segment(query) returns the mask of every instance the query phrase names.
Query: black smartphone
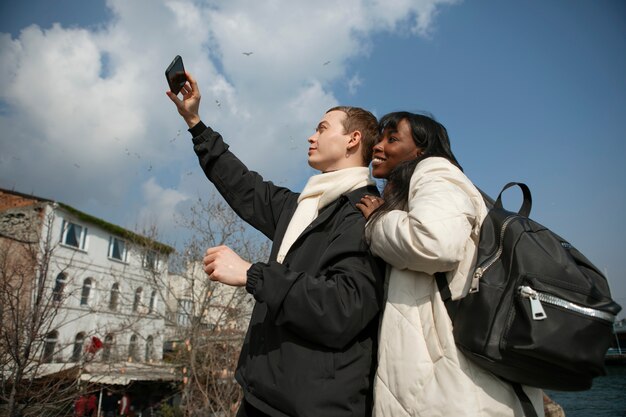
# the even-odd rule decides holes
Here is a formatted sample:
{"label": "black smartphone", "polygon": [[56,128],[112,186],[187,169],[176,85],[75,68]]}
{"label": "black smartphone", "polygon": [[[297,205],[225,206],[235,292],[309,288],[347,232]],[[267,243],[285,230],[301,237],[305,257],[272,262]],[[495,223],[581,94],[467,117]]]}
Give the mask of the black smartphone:
{"label": "black smartphone", "polygon": [[165,75],[170,88],[170,91],[175,94],[179,93],[181,89],[187,81],[184,67],[182,59],[178,54],[173,60],[166,70]]}

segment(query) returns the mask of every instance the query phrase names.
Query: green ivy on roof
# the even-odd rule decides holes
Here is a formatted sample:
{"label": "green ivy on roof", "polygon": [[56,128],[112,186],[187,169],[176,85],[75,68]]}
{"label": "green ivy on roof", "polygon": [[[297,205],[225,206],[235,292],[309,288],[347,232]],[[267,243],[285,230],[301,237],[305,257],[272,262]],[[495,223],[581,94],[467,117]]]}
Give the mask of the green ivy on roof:
{"label": "green ivy on roof", "polygon": [[69,212],[77,218],[82,221],[97,225],[103,229],[108,231],[117,236],[119,236],[133,243],[148,247],[161,253],[170,254],[176,250],[170,246],[132,232],[119,226],[112,224],[94,216],[82,212],[68,205],[58,202],[58,206]]}

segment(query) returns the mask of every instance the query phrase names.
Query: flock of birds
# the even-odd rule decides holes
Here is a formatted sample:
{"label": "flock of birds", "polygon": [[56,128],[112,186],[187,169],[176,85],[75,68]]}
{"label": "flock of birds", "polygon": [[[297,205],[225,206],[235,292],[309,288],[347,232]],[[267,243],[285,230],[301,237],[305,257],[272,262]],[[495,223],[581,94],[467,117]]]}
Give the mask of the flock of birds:
{"label": "flock of birds", "polygon": [[[251,51],[248,51],[250,52],[242,52],[243,55],[249,56],[253,54],[255,52]],[[327,61],[326,61],[321,65],[325,66],[331,63],[331,61],[329,60]]]}
{"label": "flock of birds", "polygon": [[[137,159],[141,159],[140,154],[136,152],[132,152],[126,147],[124,151],[127,156],[134,155]],[[172,138],[169,142],[172,143],[180,136],[182,130],[178,130],[176,136]],[[298,147],[296,147],[293,139],[290,139],[290,149],[294,149]],[[248,51],[246,52],[242,52],[242,54],[249,57],[255,53],[252,51]],[[147,166],[147,171],[150,172],[154,169],[150,162],[148,168]],[[221,104],[219,100],[215,99],[215,103],[218,108],[220,108]],[[78,169],[82,167],[77,163],[73,163],[73,166]],[[330,61],[326,61],[321,65],[326,66],[332,62]],[[190,171],[185,174],[188,176],[193,174],[193,171]],[[13,160],[19,160],[19,157],[14,157]],[[119,141],[119,138],[115,138],[115,140]]]}

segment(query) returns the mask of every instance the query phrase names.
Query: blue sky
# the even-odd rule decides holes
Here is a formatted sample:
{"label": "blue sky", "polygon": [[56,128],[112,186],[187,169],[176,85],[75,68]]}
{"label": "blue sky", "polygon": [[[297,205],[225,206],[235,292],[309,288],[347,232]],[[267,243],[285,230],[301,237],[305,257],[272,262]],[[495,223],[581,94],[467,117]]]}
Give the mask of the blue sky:
{"label": "blue sky", "polygon": [[[0,186],[58,200],[127,228],[154,220],[165,233],[164,240],[176,244],[180,236],[174,225],[176,213],[184,213],[195,197],[210,194],[213,190],[199,170],[184,125],[165,96],[164,69],[176,53],[183,56],[187,68],[198,77],[203,94],[202,118],[225,135],[232,148],[252,168],[279,183],[299,190],[313,171],[306,166],[306,141],[324,110],[338,103],[363,106],[379,116],[394,110],[429,111],[448,128],[455,153],[471,179],[492,196],[509,180],[527,182],[535,198],[531,217],[568,239],[608,276],[615,299],[626,307],[626,197],[625,138],[623,124],[626,119],[626,4],[622,1],[456,1],[452,0],[398,1],[295,2],[281,1],[251,5],[244,1],[89,1],[51,1],[1,2],[0,15]],[[520,201],[514,197],[505,199],[511,209]]]}

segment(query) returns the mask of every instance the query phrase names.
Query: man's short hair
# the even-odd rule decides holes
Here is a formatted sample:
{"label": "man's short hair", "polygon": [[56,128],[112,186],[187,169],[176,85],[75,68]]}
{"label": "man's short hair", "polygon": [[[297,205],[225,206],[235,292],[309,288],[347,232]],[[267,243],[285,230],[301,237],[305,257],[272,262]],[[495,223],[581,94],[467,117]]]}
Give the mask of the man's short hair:
{"label": "man's short hair", "polygon": [[373,147],[376,143],[379,135],[378,123],[376,117],[370,112],[362,108],[347,106],[337,106],[327,110],[326,114],[332,111],[341,111],[345,113],[346,117],[342,123],[346,134],[356,131],[361,132],[362,139],[361,143],[362,147],[362,157],[366,167],[371,162],[373,151]]}

